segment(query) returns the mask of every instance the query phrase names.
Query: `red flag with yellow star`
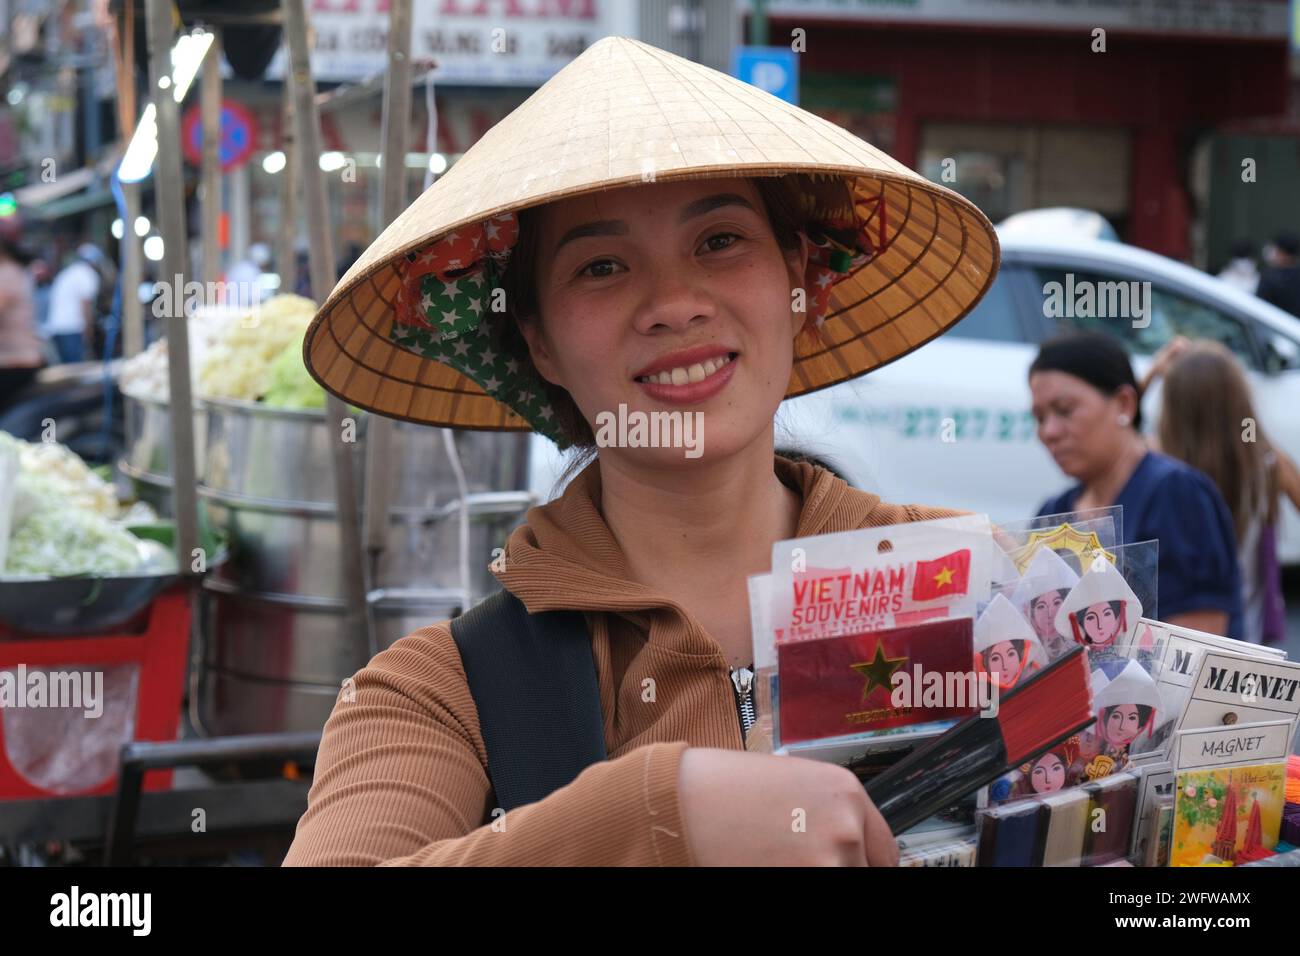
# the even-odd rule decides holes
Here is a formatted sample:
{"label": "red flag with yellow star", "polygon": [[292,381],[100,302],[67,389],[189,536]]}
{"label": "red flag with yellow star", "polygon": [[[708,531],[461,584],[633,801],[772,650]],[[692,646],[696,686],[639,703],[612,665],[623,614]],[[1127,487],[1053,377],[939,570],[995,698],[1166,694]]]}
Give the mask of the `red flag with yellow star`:
{"label": "red flag with yellow star", "polygon": [[952,595],[965,595],[968,589],[971,560],[971,550],[962,549],[933,560],[917,562],[911,599],[915,602],[929,601]]}
{"label": "red flag with yellow star", "polygon": [[[855,634],[778,644],[779,731],[782,744],[838,736],[970,715],[979,709],[971,699],[954,700],[947,692],[960,685],[969,691],[973,640],[972,619],[965,617]],[[910,686],[918,681],[918,667],[921,675],[939,674],[945,691],[926,696],[924,686]],[[895,704],[895,675],[901,673],[909,683],[910,702]]]}

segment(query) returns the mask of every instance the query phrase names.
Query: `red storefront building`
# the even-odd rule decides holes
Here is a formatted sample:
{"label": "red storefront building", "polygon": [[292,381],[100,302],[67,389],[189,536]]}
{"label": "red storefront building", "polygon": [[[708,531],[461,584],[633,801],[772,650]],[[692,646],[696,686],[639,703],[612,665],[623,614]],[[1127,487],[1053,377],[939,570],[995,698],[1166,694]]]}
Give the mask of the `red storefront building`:
{"label": "red storefront building", "polygon": [[[1089,207],[1107,216],[1124,240],[1182,260],[1193,258],[1193,223],[1204,215],[1190,169],[1197,146],[1218,129],[1243,120],[1286,116],[1290,80],[1287,0],[1080,2],[1071,5],[1049,0],[767,0],[768,43],[779,46],[802,37],[800,104],[842,123],[933,180],[943,182],[944,159],[957,175],[950,185],[978,202],[995,222],[1021,209],[1061,206]],[[1297,193],[1294,165],[1285,171],[1290,193]],[[1258,182],[1266,185],[1270,170],[1258,169]]]}

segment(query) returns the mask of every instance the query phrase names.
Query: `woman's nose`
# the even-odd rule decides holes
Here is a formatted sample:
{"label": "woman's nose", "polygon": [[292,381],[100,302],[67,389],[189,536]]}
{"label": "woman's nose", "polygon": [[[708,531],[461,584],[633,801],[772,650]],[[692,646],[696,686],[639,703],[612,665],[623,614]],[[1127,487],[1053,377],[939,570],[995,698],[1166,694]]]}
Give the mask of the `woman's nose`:
{"label": "woman's nose", "polygon": [[702,278],[690,276],[684,267],[673,265],[659,268],[647,274],[647,287],[642,305],[637,314],[636,323],[638,331],[648,334],[663,330],[683,331],[696,321],[705,321],[716,313],[715,307]]}

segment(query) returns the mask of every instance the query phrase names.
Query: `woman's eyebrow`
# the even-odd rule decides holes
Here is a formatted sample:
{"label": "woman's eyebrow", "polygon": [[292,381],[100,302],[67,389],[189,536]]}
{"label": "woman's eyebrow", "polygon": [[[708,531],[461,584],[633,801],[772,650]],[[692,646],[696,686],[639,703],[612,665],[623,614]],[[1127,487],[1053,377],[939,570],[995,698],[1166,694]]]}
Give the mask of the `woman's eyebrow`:
{"label": "woman's eyebrow", "polygon": [[751,203],[739,194],[731,193],[721,193],[695,200],[684,207],[679,217],[679,224],[683,224],[691,219],[728,205],[739,205],[757,214],[757,211]]}
{"label": "woman's eyebrow", "polygon": [[[679,224],[683,224],[694,218],[728,205],[738,205],[758,214],[753,204],[739,194],[731,193],[721,193],[694,200],[683,208],[679,218]],[[627,223],[621,220],[599,220],[578,225],[566,231],[555,246],[555,252],[571,241],[582,238],[618,235],[627,235],[629,231]]]}
{"label": "woman's eyebrow", "polygon": [[629,230],[626,222],[619,220],[602,220],[581,224],[570,229],[561,237],[555,248],[555,253],[567,243],[581,238],[629,234]]}

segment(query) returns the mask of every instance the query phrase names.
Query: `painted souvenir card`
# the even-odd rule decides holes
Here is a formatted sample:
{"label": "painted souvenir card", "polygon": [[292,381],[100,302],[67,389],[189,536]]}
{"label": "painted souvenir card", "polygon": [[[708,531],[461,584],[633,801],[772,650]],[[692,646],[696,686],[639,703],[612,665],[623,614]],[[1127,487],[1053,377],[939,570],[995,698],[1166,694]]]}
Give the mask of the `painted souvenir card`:
{"label": "painted souvenir card", "polygon": [[1114,678],[1130,661],[1122,649],[1129,647],[1137,630],[1143,609],[1141,604],[1123,576],[1109,561],[1099,556],[1070,592],[1057,612],[1055,623],[1057,630],[1088,649],[1090,668],[1103,670],[1108,678]]}
{"label": "painted souvenir card", "polygon": [[1101,668],[1094,670],[1092,676],[1092,693],[1097,722],[1091,730],[1081,735],[1082,779],[1092,780],[1107,776],[1126,767],[1130,758],[1130,749],[1141,736],[1151,737],[1159,720],[1163,717],[1160,693],[1156,682],[1140,663],[1130,660],[1112,681]]}
{"label": "painted souvenir card", "polygon": [[979,616],[974,626],[974,665],[977,674],[983,673],[1003,691],[1011,690],[1029,676],[1047,664],[1047,655],[1035,631],[1007,598],[997,593]]}
{"label": "painted souvenir card", "polygon": [[1050,659],[1055,660],[1073,647],[1067,632],[1057,631],[1056,617],[1065,599],[1081,578],[1053,549],[1043,546],[1038,548],[1012,594],[1012,603],[1026,619]]}

